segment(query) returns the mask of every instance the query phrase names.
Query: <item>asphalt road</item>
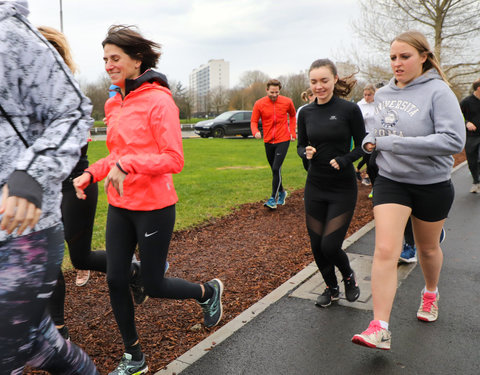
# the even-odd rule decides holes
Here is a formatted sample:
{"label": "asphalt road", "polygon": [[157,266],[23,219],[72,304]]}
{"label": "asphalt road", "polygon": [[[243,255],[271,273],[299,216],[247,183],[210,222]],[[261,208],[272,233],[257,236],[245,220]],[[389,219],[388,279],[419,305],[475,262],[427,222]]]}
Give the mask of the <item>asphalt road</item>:
{"label": "asphalt road", "polygon": [[[471,179],[467,167],[463,166],[453,175],[456,197],[450,216],[445,225],[447,236],[442,246],[445,258],[440,283],[439,320],[433,323],[424,323],[417,320],[416,315],[420,300],[420,292],[424,285],[420,267],[416,266],[398,288],[390,323],[392,335],[392,351],[382,351],[365,348],[352,344],[350,340],[353,335],[364,330],[372,318],[372,311],[340,305],[325,309],[317,308],[312,300],[286,295],[232,335],[209,351],[200,359],[181,372],[182,375],[237,375],[346,374],[399,374],[480,375],[480,292],[478,287],[480,280],[480,251],[479,246],[480,194],[469,194]],[[354,256],[372,256],[374,244],[374,229],[347,249]]]}

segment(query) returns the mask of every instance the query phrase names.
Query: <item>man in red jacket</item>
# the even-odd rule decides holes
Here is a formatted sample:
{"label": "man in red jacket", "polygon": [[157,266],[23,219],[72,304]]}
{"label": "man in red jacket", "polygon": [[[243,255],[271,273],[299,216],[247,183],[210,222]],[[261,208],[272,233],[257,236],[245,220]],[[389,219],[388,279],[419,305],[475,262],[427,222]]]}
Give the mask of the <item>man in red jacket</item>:
{"label": "man in red jacket", "polygon": [[290,141],[296,140],[296,112],[292,100],[284,96],[280,95],[281,84],[277,79],[272,79],[267,82],[266,96],[258,100],[254,105],[251,120],[251,131],[255,138],[261,139],[262,135],[258,128],[259,119],[261,118],[263,130],[263,135],[267,159],[271,167],[273,176],[272,183],[272,196],[263,204],[271,209],[277,209],[277,204],[284,205],[287,194],[282,185],[281,167],[286,156]]}

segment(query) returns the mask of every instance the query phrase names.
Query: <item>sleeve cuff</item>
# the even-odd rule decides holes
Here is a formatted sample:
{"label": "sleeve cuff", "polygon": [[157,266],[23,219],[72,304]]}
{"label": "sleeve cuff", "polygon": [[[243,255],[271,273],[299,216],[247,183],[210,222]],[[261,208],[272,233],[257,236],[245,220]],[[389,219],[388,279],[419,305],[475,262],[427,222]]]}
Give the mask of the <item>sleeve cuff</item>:
{"label": "sleeve cuff", "polygon": [[15,196],[23,198],[32,203],[38,208],[41,208],[42,201],[43,195],[43,191],[41,185],[32,177],[24,171],[17,170],[12,173],[8,179],[7,183],[9,191],[9,196]]}

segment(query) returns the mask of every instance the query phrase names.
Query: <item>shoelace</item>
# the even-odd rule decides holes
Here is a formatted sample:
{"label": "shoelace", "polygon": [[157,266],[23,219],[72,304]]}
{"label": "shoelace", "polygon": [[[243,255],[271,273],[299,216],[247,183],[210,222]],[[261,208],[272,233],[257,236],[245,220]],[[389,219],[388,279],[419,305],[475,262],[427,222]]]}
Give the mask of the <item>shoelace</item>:
{"label": "shoelace", "polygon": [[364,334],[369,335],[377,332],[381,330],[382,329],[380,323],[376,321],[372,321],[366,331],[364,331]]}
{"label": "shoelace", "polygon": [[423,303],[422,310],[428,312],[430,312],[434,302],[435,302],[436,298],[436,294],[432,293],[424,293],[423,298]]}

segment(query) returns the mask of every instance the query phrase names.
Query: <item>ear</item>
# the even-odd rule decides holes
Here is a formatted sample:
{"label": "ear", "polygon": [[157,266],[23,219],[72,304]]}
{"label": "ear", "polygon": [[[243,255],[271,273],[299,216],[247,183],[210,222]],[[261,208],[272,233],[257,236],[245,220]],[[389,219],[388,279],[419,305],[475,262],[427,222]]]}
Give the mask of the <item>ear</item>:
{"label": "ear", "polygon": [[335,85],[338,81],[339,79],[339,78],[338,74],[336,76],[335,74],[334,80]]}
{"label": "ear", "polygon": [[426,62],[424,61],[426,61],[428,57],[427,53],[423,52],[425,53],[422,53],[421,58],[421,62],[422,64]]}

